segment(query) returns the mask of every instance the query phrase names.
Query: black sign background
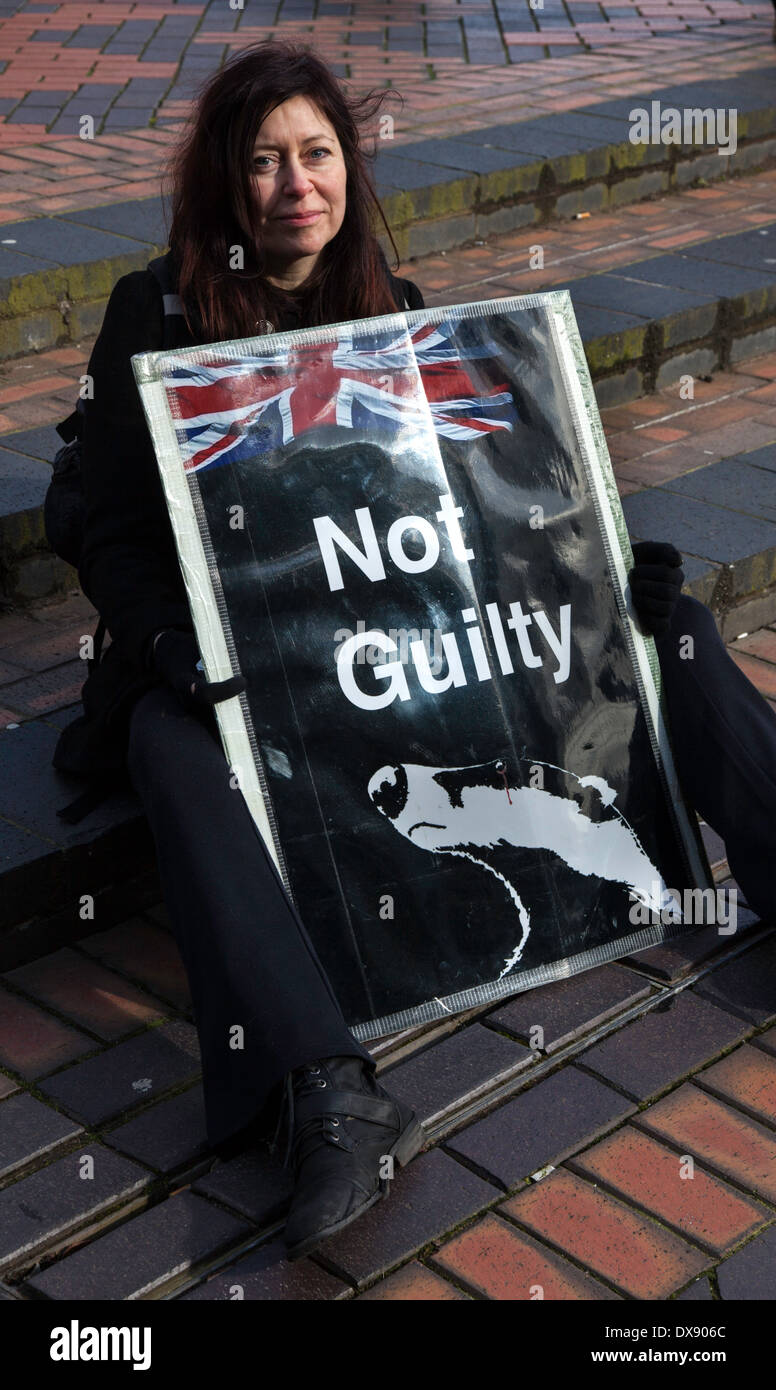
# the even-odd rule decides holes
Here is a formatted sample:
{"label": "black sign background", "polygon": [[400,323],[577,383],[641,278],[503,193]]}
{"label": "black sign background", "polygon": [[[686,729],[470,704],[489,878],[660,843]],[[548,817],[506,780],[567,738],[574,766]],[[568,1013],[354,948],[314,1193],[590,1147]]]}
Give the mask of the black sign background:
{"label": "black sign background", "polygon": [[[203,470],[190,480],[201,496],[240,667],[248,679],[248,703],[269,786],[293,895],[352,1027],[497,980],[521,936],[516,908],[503,880],[511,882],[531,917],[523,958],[507,974],[517,990],[524,971],[553,965],[635,932],[624,887],[574,870],[552,852],[504,845],[478,852],[491,868],[446,852],[432,853],[400,836],[367,795],[369,780],[383,766],[414,764],[443,769],[481,766],[473,777],[507,799],[501,759],[509,787],[523,785],[540,761],[580,777],[599,776],[617,791],[616,803],[668,885],[680,889],[693,882],[651,746],[604,545],[550,334],[547,310],[536,308],[454,321],[457,342],[498,341],[501,357],[466,362],[477,389],[508,381],[521,421],[513,433],[497,432],[470,442],[438,437],[444,472],[420,435],[401,438],[336,426],[315,426],[281,449],[263,453],[258,430],[256,457]],[[412,699],[365,712],[348,701],[337,679],[335,653],[344,629],[355,633],[360,619],[368,629],[433,629],[456,634],[468,684],[434,696],[423,690],[410,663],[404,665]],[[496,602],[504,620],[517,599],[526,611],[543,608],[557,631],[560,605],[571,604],[571,666],[564,684],[551,678],[558,662],[537,634],[532,640],[545,659],[538,669],[523,666],[513,633],[506,632],[515,673],[503,676],[483,628],[493,679],[477,680],[460,610]],[[369,507],[388,578],[373,583],[340,551],[344,588],[330,593],[312,518],[327,515],[362,548],[355,508]],[[409,575],[393,566],[384,543],[390,523],[409,513],[425,517],[439,530],[440,555],[433,569]],[[583,812],[598,821],[610,815],[593,788],[583,789],[563,772],[545,768],[547,791],[576,799]],[[455,559],[444,527],[434,519],[446,491],[463,510],[462,533],[475,558],[468,565]],[[354,667],[360,687],[372,694],[385,688],[368,664]],[[244,529],[229,524],[234,505],[244,507]],[[530,526],[531,509],[543,508],[544,528]],[[393,898],[393,918],[380,915],[384,894]],[[411,532],[403,548],[413,555]]]}

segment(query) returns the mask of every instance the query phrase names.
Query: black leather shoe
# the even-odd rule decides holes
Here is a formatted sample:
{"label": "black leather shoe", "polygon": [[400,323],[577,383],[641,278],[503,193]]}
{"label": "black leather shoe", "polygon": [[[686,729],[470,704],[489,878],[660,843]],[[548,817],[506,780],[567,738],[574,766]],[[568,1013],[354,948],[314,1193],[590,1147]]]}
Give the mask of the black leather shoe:
{"label": "black leather shoe", "polygon": [[286,1165],[290,1154],[295,1176],[295,1187],[285,1229],[285,1243],[289,1261],[304,1257],[328,1237],[340,1231],[387,1194],[395,1163],[404,1167],[423,1145],[423,1132],[415,1112],[381,1087],[358,1057],[327,1058],[295,1070],[287,1079],[286,1099],[289,1106],[289,1132]]}

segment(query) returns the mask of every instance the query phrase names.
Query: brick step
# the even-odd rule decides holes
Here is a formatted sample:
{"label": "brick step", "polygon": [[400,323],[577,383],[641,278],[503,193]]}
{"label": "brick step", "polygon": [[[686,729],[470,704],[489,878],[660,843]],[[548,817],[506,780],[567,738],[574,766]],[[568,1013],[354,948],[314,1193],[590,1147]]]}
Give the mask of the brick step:
{"label": "brick step", "polygon": [[[615,209],[631,203],[764,167],[776,157],[776,102],[772,68],[762,68],[738,77],[710,83],[706,80],[653,90],[648,96],[618,97],[577,110],[545,113],[530,119],[403,144],[392,153],[385,142],[376,160],[378,189],[387,219],[403,259],[457,247],[467,241],[550,221]],[[717,147],[692,141],[674,144],[632,144],[630,112],[636,108],[651,112],[653,103],[682,112],[731,108],[737,112],[737,148],[729,154],[718,154]]]}
{"label": "brick step", "polygon": [[[776,158],[776,101],[771,68],[761,68],[732,79],[656,89],[648,97],[616,98],[584,108],[467,131],[460,135],[390,145],[383,141],[374,163],[377,190],[402,260],[460,246],[470,240],[592,212],[599,212],[765,167]],[[80,340],[98,331],[111,287],[122,274],[141,268],[167,245],[162,200],[153,197],[4,223],[0,255],[0,360]],[[736,149],[727,155],[705,141],[703,124],[686,132],[691,138],[685,144],[633,144],[629,113],[639,102],[646,110],[654,100],[664,109],[698,110],[736,109]]]}

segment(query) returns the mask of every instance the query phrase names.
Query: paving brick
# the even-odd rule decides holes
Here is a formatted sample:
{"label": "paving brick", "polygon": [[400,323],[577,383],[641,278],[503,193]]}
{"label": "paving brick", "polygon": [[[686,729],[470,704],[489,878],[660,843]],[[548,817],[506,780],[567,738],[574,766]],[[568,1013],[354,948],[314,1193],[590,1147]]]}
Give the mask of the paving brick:
{"label": "paving brick", "polygon": [[184,1011],[191,1007],[191,1000],[185,968],[175,941],[170,932],[139,918],[132,918],[126,922],[102,932],[81,939],[78,943],[79,947],[114,969],[130,977],[150,991]]}
{"label": "paving brick", "polygon": [[730,644],[734,650],[743,651],[760,659],[776,663],[776,632],[764,628],[750,634],[746,637],[738,640]]}
{"label": "paving brick", "polygon": [[447,1108],[471,1091],[521,1063],[529,1065],[533,1059],[529,1050],[474,1023],[382,1075],[381,1081],[391,1093],[408,1102],[423,1122]]}
{"label": "paving brick", "polygon": [[649,995],[650,986],[630,971],[615,965],[605,965],[561,981],[522,993],[507,1004],[488,1014],[483,1021],[487,1026],[505,1030],[530,1044],[533,1029],[542,1028],[541,1049],[549,1053],[565,1045],[606,1019]]}
{"label": "paving brick", "polygon": [[0,1101],[13,1093],[19,1089],[16,1082],[11,1078],[0,1072]]}
{"label": "paving brick", "polygon": [[[44,461],[36,461],[3,447],[0,451],[0,487],[2,491],[4,516],[38,507],[42,504],[51,476],[51,467]],[[23,668],[13,673],[9,672],[3,677],[5,682],[23,674]]]}
{"label": "paving brick", "polygon": [[737,666],[764,696],[776,699],[776,668],[769,662],[762,661],[755,657],[732,649],[730,653]]}
{"label": "paving brick", "polygon": [[496,1215],[488,1214],[480,1221],[442,1246],[434,1255],[434,1263],[476,1292],[494,1300],[615,1300],[618,1296],[605,1286]]}
{"label": "paving brick", "polygon": [[219,1163],[192,1185],[193,1190],[213,1199],[235,1210],[253,1224],[263,1228],[285,1214],[292,1194],[293,1182],[292,1170],[283,1168],[280,1162],[271,1158],[266,1152],[252,1147],[227,1162]]}
{"label": "paving brick", "polygon": [[0,1064],[28,1080],[36,1079],[95,1048],[95,1041],[79,1031],[64,1024],[35,1005],[0,987]]}
{"label": "paving brick", "polygon": [[629,269],[629,276],[654,284],[673,286],[689,291],[704,290],[711,284],[717,298],[736,298],[761,287],[773,277],[761,271],[718,262],[713,266],[691,255],[689,249],[685,254],[663,255],[642,262]]}
{"label": "paving brick", "polygon": [[68,1300],[123,1300],[137,1298],[159,1288],[244,1238],[251,1230],[246,1223],[190,1192],[181,1192],[124,1223],[29,1279],[28,1286],[49,1298]]}
{"label": "paving brick", "polygon": [[619,1196],[640,1206],[683,1235],[715,1253],[721,1253],[739,1242],[769,1219],[769,1212],[759,1204],[738,1194],[726,1184],[696,1167],[691,1178],[682,1176],[682,1156],[628,1124],[593,1147],[568,1162],[572,1170],[611,1189]]}
{"label": "paving brick", "polygon": [[638,1100],[644,1100],[669,1086],[744,1036],[748,1029],[742,1021],[684,991],[578,1055],[577,1061]]}
{"label": "paving brick", "polygon": [[[726,507],[776,521],[776,493],[771,472],[751,465],[741,457],[723,460],[666,483],[665,487],[670,492]],[[751,405],[744,401],[744,407],[751,412]],[[714,421],[707,419],[708,425],[713,425]]]}
{"label": "paving brick", "polygon": [[139,1037],[116,1045],[98,1056],[61,1072],[49,1080],[41,1083],[41,1089],[71,1114],[91,1125],[99,1124],[157,1096],[167,1089],[194,1079],[200,1072],[199,1050],[195,1028],[187,1023],[176,1021],[150,1030]]}
{"label": "paving brick", "polygon": [[[83,1146],[40,1170],[20,1179],[0,1193],[0,1267],[5,1269],[29,1263],[36,1254],[121,1201],[137,1198],[152,1180],[152,1176],[138,1165],[113,1153],[92,1139],[86,1139]],[[86,1156],[93,1160],[93,1177],[84,1177]]]}
{"label": "paving brick", "polygon": [[607,1086],[569,1065],[547,1077],[489,1115],[454,1135],[446,1144],[449,1149],[474,1163],[508,1189],[541,1168],[560,1161],[633,1112],[635,1106]]}
{"label": "paving brick", "polygon": [[776,1057],[776,1025],[757,1036],[750,1039],[752,1045],[763,1050]]}
{"label": "paving brick", "polygon": [[88,225],[109,232],[121,233],[153,245],[166,245],[162,200],[158,198],[126,200],[122,203],[105,205],[101,207],[78,210],[63,214],[63,219],[72,224]]}
{"label": "paving brick", "polygon": [[764,270],[767,274],[772,275],[771,267],[776,261],[776,228],[770,227],[751,229],[737,234],[714,237],[688,249],[686,254],[691,257],[711,262],[744,266]]}
{"label": "paving brick", "polygon": [[713,1297],[708,1279],[702,1278],[693,1282],[684,1290],[676,1296],[676,1301],[712,1301]]}
{"label": "paving brick", "polygon": [[693,993],[745,1021],[758,1026],[770,1021],[776,1014],[776,933],[772,933],[762,942],[727,964],[713,971],[692,988]]}
{"label": "paving brick", "polygon": [[179,1301],[208,1301],[242,1299],[247,1301],[318,1300],[333,1300],[349,1292],[350,1286],[326,1271],[309,1259],[289,1263],[282,1241],[277,1240],[250,1252],[235,1263],[220,1271],[204,1283],[181,1295]]}
{"label": "paving brick", "polygon": [[327,1266],[361,1285],[406,1259],[453,1227],[479,1211],[498,1195],[496,1189],[473,1174],[438,1149],[418,1156],[405,1170],[398,1170],[387,1199],[381,1200],[350,1227],[326,1241],[325,1254]]}
{"label": "paving brick", "polygon": [[[716,924],[698,930],[681,933],[653,947],[625,958],[628,965],[658,980],[673,983],[718,954],[729,949],[733,936],[721,934]],[[756,930],[761,930],[761,920],[743,904],[743,895],[739,892],[735,904],[735,937],[740,939]],[[716,892],[725,891],[726,895],[723,905],[724,916],[731,919],[728,923],[720,921],[721,926],[733,925],[732,906],[728,885],[726,881],[716,887]]]}
{"label": "paving brick", "polygon": [[736,1105],[757,1120],[776,1126],[776,1060],[763,1051],[744,1045],[695,1077],[695,1083],[715,1095]]}
{"label": "paving brick", "polygon": [[43,1004],[48,1004],[77,1024],[89,1029],[106,1041],[113,1041],[164,1015],[159,1003],[114,972],[106,969],[95,961],[68,948],[64,948],[41,959],[8,972],[5,978]]}
{"label": "paving brick", "polygon": [[624,499],[623,509],[630,534],[636,538],[658,535],[685,553],[728,564],[776,546],[776,527],[773,523],[687,497],[678,508],[675,496],[661,488],[655,487]]}
{"label": "paving brick", "polygon": [[127,1122],[103,1134],[105,1143],[149,1166],[166,1174],[194,1161],[210,1151],[206,1128],[202,1087],[200,1083],[182,1093],[161,1101]]}
{"label": "paving brick", "polygon": [[[5,235],[16,239],[18,251],[32,257],[40,256],[53,263],[64,266],[86,263],[125,255],[129,249],[126,238],[111,235],[99,229],[73,225],[61,219],[42,217],[29,221],[6,224]],[[64,384],[71,387],[71,382],[67,379]]]}
{"label": "paving brick", "polygon": [[501,1209],[539,1236],[580,1261],[590,1271],[601,1276],[623,1293],[637,1299],[664,1299],[709,1264],[709,1257],[646,1217],[568,1171],[559,1170],[504,1203]]}
{"label": "paving brick", "polygon": [[776,1226],[772,1226],[726,1260],[717,1269],[718,1287],[722,1300],[773,1301],[776,1297]]}
{"label": "paving brick", "polygon": [[[3,653],[5,659],[20,668],[16,674],[20,675],[24,671],[42,671],[59,664],[71,661],[78,656],[83,637],[89,634],[88,622],[81,621],[59,628],[53,628],[48,624],[42,624],[36,636],[19,643],[10,644]],[[47,468],[50,481],[51,473],[49,465],[42,461],[38,464],[35,460],[16,454],[18,461],[28,468]],[[8,451],[0,450],[0,469],[3,469],[3,460]],[[82,674],[86,679],[86,666]]]}
{"label": "paving brick", "polygon": [[730,1178],[743,1188],[772,1202],[776,1201],[776,1138],[771,1130],[705,1093],[694,1084],[686,1083],[671,1094],[638,1115],[634,1121],[637,1126],[677,1147],[682,1154],[690,1154],[718,1174]]}
{"label": "paving brick", "polygon": [[[84,682],[83,662],[79,660],[62,664],[51,670],[10,683],[4,687],[4,698],[10,707],[25,719],[30,720],[65,703],[79,699]],[[58,786],[52,782],[52,787]]]}
{"label": "paving brick", "polygon": [[11,1097],[0,1109],[0,1177],[4,1178],[15,1169],[51,1152],[60,1145],[81,1132],[81,1127],[28,1094],[23,1093]]}
{"label": "paving brick", "polygon": [[144,910],[144,916],[151,918],[153,922],[167,931],[171,933],[172,929],[171,921],[168,908],[164,902],[159,902]]}
{"label": "paving brick", "polygon": [[467,1300],[468,1296],[453,1284],[417,1261],[413,1261],[381,1280],[357,1297],[362,1301],[446,1301]]}
{"label": "paving brick", "polygon": [[604,273],[558,284],[555,288],[569,288],[573,302],[624,311],[647,320],[660,319],[716,300],[712,286],[693,292],[671,286],[649,285],[630,278],[627,273],[619,275]]}

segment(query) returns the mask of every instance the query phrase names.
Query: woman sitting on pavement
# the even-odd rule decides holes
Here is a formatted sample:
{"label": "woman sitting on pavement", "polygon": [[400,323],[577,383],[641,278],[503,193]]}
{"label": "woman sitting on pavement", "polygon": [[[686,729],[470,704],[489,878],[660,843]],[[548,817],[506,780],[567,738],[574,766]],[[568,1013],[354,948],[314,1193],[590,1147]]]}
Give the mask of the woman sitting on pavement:
{"label": "woman sitting on pavement", "polygon": [[[210,687],[196,668],[199,654],[153,448],[130,363],[131,355],[161,347],[164,315],[152,272],[136,271],[117,281],[88,367],[94,384],[84,430],[83,469],[88,508],[80,582],[112,634],[106,658],[128,726],[127,766],[153,832],[163,891],[189,980],[201,1049],[207,1133],[212,1148],[230,1154],[279,1125],[287,1101],[295,1187],[285,1233],[290,1259],[307,1254],[387,1194],[384,1157],[406,1164],[423,1142],[414,1112],[375,1081],[375,1062],[348,1030],[334,992],[241,795],[234,795],[213,712],[214,703],[237,693],[239,683]],[[360,144],[360,126],[374,118],[385,93],[354,101],[322,61],[304,48],[271,40],[238,53],[207,83],[175,161],[170,256],[192,343],[210,343],[424,307],[418,287],[391,275],[371,224],[377,203]],[[631,583],[643,622],[659,634],[679,774],[690,800],[727,840],[731,869],[759,911],[774,904],[764,871],[776,800],[776,718],[726,655],[708,609],[681,595],[680,556],[670,547],[643,550]],[[679,659],[677,638],[688,631],[696,635],[694,662]],[[235,244],[244,247],[244,270],[228,269]],[[244,1024],[245,1048],[230,1047],[234,1023]]]}

